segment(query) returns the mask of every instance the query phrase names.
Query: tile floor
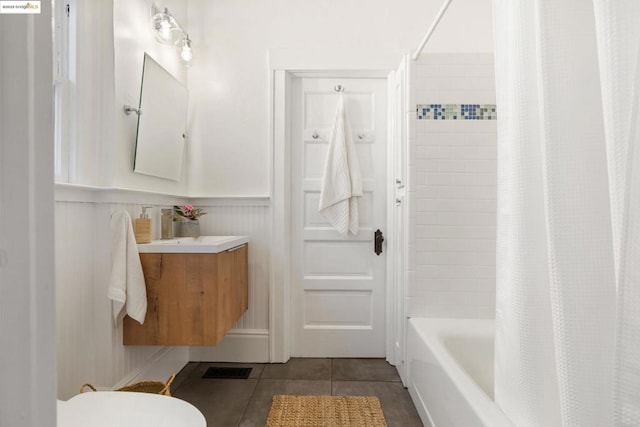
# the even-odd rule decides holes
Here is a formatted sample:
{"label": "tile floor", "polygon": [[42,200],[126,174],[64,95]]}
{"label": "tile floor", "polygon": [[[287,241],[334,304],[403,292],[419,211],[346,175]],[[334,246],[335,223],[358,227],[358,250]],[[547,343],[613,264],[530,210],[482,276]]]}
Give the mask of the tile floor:
{"label": "tile floor", "polygon": [[[356,395],[377,396],[380,400],[385,417],[389,426],[416,427],[423,426],[407,391],[402,385],[396,369],[381,359],[326,359],[294,358],[284,364],[247,364],[225,363],[189,363],[177,376],[172,386],[172,395],[190,402],[202,412],[207,420],[208,427],[257,426],[264,427],[271,404],[272,396],[276,394],[315,395]],[[253,367],[249,379],[201,379],[207,368],[215,366],[244,367]]]}

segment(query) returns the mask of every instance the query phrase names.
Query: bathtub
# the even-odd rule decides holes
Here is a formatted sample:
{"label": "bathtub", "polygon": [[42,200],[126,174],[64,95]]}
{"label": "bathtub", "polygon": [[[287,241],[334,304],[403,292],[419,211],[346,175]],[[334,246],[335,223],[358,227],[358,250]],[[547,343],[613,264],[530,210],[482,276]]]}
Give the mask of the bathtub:
{"label": "bathtub", "polygon": [[474,319],[439,319],[411,318],[409,322],[407,336],[408,386],[411,397],[425,426],[442,427],[473,427],[478,426],[501,427],[514,425],[497,406],[493,399],[493,389],[494,321]]}

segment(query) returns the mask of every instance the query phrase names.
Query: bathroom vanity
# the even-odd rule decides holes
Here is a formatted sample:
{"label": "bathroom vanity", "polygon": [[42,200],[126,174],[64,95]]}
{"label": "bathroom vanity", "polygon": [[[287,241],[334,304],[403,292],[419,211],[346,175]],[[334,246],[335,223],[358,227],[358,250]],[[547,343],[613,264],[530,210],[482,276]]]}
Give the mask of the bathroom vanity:
{"label": "bathroom vanity", "polygon": [[197,238],[184,238],[154,241],[149,244],[138,245],[147,291],[147,313],[143,326],[128,316],[124,320],[124,345],[157,345],[212,346],[218,344],[248,308],[248,236],[202,236]]}

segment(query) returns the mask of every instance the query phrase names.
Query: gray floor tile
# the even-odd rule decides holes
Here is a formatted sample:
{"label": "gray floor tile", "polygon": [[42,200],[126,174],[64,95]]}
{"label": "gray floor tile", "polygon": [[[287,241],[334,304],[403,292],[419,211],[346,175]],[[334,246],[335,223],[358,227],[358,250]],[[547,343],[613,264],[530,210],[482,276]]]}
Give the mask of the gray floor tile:
{"label": "gray floor tile", "polygon": [[314,380],[295,380],[273,379],[260,379],[253,394],[240,425],[244,427],[264,426],[270,409],[273,396],[278,394],[301,395],[331,395],[331,382],[327,380],[318,381]]}
{"label": "gray floor tile", "polygon": [[331,380],[331,359],[307,358],[292,358],[287,363],[279,364],[270,364],[266,365],[261,378],[272,379],[296,379],[319,380]]}
{"label": "gray floor tile", "polygon": [[332,386],[332,395],[360,396],[377,396],[381,403],[382,409],[389,427],[423,427],[420,419],[407,390],[398,382],[379,382],[357,381],[333,381]]}
{"label": "gray floor tile", "polygon": [[193,376],[188,378],[173,392],[173,396],[184,400],[194,405],[202,412],[206,419],[208,427],[218,426],[222,427],[237,426],[258,383],[258,379],[202,379]]}
{"label": "gray floor tile", "polygon": [[399,382],[400,378],[395,367],[389,364],[383,359],[333,359],[332,379],[339,381],[392,381]]}
{"label": "gray floor tile", "polygon": [[172,393],[179,388],[186,379],[190,376],[194,369],[198,369],[197,368],[199,364],[198,362],[190,362],[184,366],[182,370],[178,373],[171,386],[171,391]]}

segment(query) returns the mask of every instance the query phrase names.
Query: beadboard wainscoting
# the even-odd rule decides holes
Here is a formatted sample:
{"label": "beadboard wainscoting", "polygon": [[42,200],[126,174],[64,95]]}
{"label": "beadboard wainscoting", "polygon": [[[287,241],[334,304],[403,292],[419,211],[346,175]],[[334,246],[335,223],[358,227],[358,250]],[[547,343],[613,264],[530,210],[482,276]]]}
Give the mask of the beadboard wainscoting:
{"label": "beadboard wainscoting", "polygon": [[[438,317],[493,318],[495,309],[496,162],[496,122],[495,93],[493,54],[424,54],[419,61],[412,61],[410,71],[410,104],[416,109],[408,112],[410,125],[409,246],[409,282],[407,296],[407,315],[411,317]],[[447,108],[435,118],[432,108],[422,114],[430,106]]]}
{"label": "beadboard wainscoting", "polygon": [[[166,379],[169,373],[176,372],[189,361],[224,361],[228,360],[268,362],[268,304],[269,252],[268,247],[269,199],[265,197],[253,198],[189,198],[123,190],[62,185],[56,185],[55,227],[56,245],[56,310],[58,385],[58,399],[66,399],[78,393],[81,385],[88,382],[99,387],[111,388],[146,379]],[[106,297],[110,273],[110,217],[113,212],[125,210],[133,217],[140,214],[142,206],[151,206],[152,230],[154,240],[160,236],[160,209],[188,202],[193,203],[209,212],[201,220],[201,234],[249,235],[250,239],[249,268],[249,310],[217,347],[164,347],[122,346],[122,323],[114,330],[110,302]]]}

